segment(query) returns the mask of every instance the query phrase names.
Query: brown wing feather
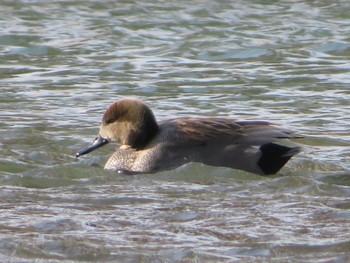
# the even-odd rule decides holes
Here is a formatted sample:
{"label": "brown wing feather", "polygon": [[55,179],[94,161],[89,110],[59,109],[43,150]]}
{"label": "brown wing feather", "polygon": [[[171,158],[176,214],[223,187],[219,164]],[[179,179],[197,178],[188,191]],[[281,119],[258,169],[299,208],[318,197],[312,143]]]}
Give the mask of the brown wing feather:
{"label": "brown wing feather", "polygon": [[233,120],[216,118],[179,118],[166,121],[167,125],[171,124],[176,126],[177,134],[173,134],[174,138],[177,142],[182,142],[188,145],[201,145],[220,140],[227,141],[227,140],[232,141],[234,137],[241,136],[245,136],[241,133],[242,129],[242,126],[235,123]]}
{"label": "brown wing feather", "polygon": [[168,125],[171,124],[177,127],[178,134],[173,134],[174,138],[177,142],[183,142],[187,144],[196,145],[206,144],[210,142],[230,142],[236,144],[240,143],[241,144],[258,145],[274,141],[283,138],[294,138],[291,131],[280,129],[271,125],[267,122],[263,121],[236,121],[232,119],[216,118],[178,118],[163,122]]}

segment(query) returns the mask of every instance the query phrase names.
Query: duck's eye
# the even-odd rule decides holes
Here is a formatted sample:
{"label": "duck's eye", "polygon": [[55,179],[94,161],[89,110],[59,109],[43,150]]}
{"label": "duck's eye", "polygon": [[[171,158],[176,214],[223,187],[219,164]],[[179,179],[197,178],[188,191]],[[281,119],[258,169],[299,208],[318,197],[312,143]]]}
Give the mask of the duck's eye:
{"label": "duck's eye", "polygon": [[109,118],[105,120],[105,123],[108,124],[115,122],[117,119],[117,117],[111,117],[113,118]]}

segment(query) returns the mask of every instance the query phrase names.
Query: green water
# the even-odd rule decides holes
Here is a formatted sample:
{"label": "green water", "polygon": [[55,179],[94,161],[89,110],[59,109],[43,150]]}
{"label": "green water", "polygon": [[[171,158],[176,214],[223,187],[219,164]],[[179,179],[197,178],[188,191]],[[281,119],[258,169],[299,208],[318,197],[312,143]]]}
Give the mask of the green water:
{"label": "green water", "polygon": [[[0,259],[10,262],[90,262],[346,262],[350,260],[350,117],[350,40],[349,36],[350,4],[346,1],[103,1],[1,1],[0,6],[0,147]],[[229,169],[189,164],[174,170],[153,175],[120,176],[100,168],[117,145],[109,145],[81,159],[74,158],[75,153],[90,143],[97,134],[101,116],[110,103],[123,97],[134,97],[145,101],[151,106],[159,120],[181,116],[212,116],[266,120],[296,131],[306,137],[290,143],[299,145],[304,149],[277,176],[263,177]]]}

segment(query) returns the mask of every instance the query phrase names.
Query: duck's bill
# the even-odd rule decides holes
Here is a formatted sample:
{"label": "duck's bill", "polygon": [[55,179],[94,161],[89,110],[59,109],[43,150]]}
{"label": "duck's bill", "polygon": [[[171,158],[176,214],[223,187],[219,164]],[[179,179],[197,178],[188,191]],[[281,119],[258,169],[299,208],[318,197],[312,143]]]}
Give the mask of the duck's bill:
{"label": "duck's bill", "polygon": [[93,142],[93,144],[89,147],[88,148],[83,150],[79,152],[75,155],[77,158],[81,156],[91,152],[92,151],[105,145],[110,142],[108,140],[104,138],[99,135],[98,135]]}

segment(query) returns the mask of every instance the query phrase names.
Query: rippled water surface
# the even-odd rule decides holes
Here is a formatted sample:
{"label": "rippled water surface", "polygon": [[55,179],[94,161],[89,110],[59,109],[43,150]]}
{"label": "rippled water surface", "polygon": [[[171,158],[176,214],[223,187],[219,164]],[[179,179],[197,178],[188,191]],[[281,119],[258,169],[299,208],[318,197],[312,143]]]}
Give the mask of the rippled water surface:
{"label": "rippled water surface", "polygon": [[[26,1],[0,1],[0,96],[1,100],[0,147],[0,258],[5,262],[58,262],[62,261],[143,262],[350,262],[350,86],[350,1],[201,1]],[[304,150],[275,176],[263,177],[225,168],[209,167],[199,164],[189,164],[175,170],[151,175],[123,176],[102,170],[97,164],[102,166],[116,145],[109,145],[81,159],[73,158],[76,151],[88,145],[97,133],[101,115],[112,101],[126,97],[144,99],[152,108],[159,120],[179,116],[217,116],[241,119],[266,119],[297,131],[306,137],[290,143],[301,145]]]}

